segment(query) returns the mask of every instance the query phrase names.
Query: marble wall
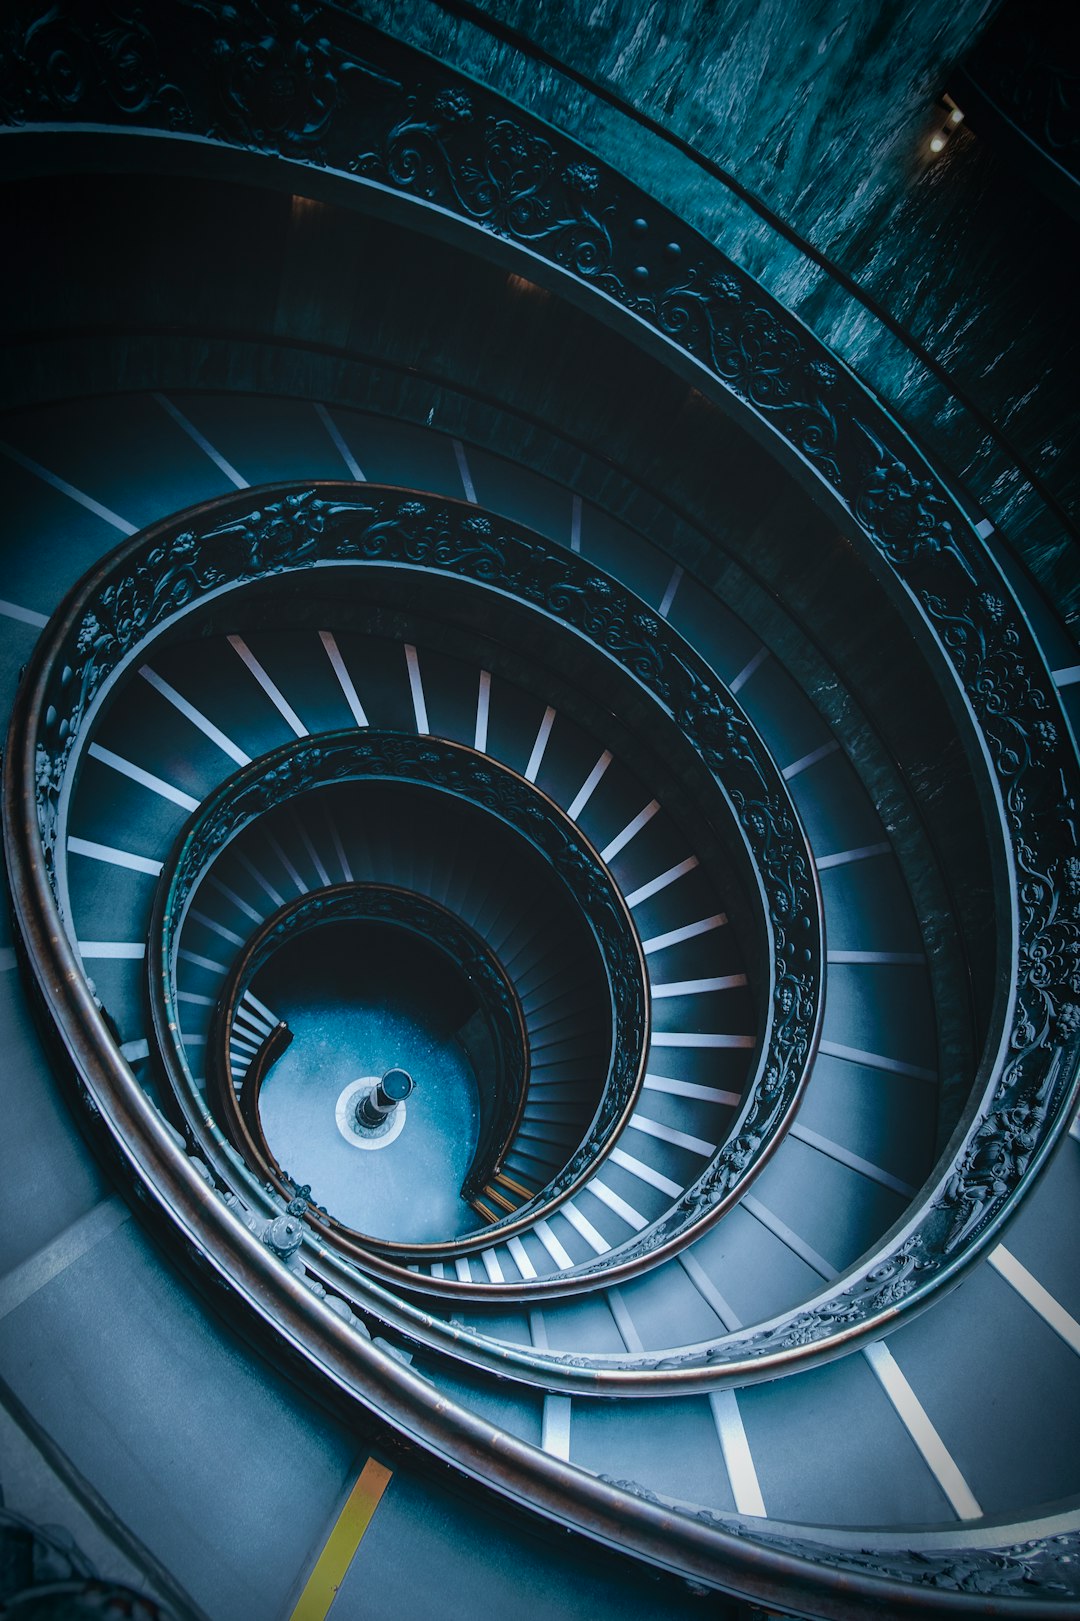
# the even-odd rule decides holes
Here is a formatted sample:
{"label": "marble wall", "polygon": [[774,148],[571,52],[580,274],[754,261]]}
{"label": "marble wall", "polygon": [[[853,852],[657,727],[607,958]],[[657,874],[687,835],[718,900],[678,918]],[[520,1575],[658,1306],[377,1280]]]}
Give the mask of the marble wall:
{"label": "marble wall", "polygon": [[[954,66],[980,35],[996,5],[978,0],[641,0],[480,0],[476,5],[449,0],[358,0],[360,14],[430,51],[576,136],[709,236],[814,328],[894,410],[929,456],[966,478],[981,512],[988,513],[1066,612],[1080,614],[1080,578],[1070,526],[1080,529],[1080,428],[1073,383],[1080,342],[1074,287],[1078,260],[1075,228],[975,132],[963,125],[936,158],[928,142],[945,118],[939,102]],[[888,319],[880,319],[769,221],[770,212],[859,287]],[[760,212],[694,156],[699,153],[765,206]],[[950,374],[947,385],[917,355],[918,346]],[[914,340],[916,351],[890,328],[890,321]]]}

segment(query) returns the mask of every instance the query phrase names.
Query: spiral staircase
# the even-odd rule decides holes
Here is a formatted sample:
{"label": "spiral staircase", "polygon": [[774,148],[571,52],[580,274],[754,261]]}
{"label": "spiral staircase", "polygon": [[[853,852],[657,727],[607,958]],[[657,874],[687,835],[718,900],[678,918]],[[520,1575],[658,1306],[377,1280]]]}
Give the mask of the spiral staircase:
{"label": "spiral staircase", "polygon": [[[467,1616],[488,1603],[528,1616],[1067,1616],[1079,1605],[1080,1276],[1078,764],[1070,715],[1080,664],[1068,629],[979,504],[813,336],[692,230],[570,140],[344,12],[295,12],[248,49],[248,13],[175,5],[159,28],[52,8],[21,36],[7,191],[30,251],[6,270],[12,355],[0,441],[5,698],[4,1189],[0,1356],[5,1407],[70,1500],[110,1543],[148,1616]],[[356,1106],[397,1068],[415,1084],[373,1124]],[[77,1558],[62,1573],[82,1604],[105,1603]],[[4,1465],[4,1507],[18,1511],[19,1477]]]}

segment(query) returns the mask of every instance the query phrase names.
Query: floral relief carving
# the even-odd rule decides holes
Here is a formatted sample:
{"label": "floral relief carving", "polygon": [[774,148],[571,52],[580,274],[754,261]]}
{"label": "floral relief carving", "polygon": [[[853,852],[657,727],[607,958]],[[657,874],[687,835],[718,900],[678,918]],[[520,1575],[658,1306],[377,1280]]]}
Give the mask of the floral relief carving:
{"label": "floral relief carving", "polygon": [[[481,760],[452,742],[397,733],[369,731],[322,735],[317,741],[302,740],[242,770],[202,806],[168,875],[169,891],[161,950],[162,963],[174,960],[174,921],[183,915],[185,901],[208,872],[217,853],[245,827],[276,806],[321,784],[377,778],[414,783],[447,792],[490,812],[526,838],[547,860],[574,898],[598,944],[610,987],[613,1026],[621,1035],[613,1041],[608,1072],[589,1133],[561,1173],[542,1192],[546,1203],[577,1180],[631,1103],[639,1083],[648,1019],[644,980],[630,916],[614,894],[610,880],[568,819],[542,803],[530,784],[490,759]],[[174,1037],[178,1054],[183,1041]]]}
{"label": "floral relief carving", "polygon": [[[908,1550],[839,1548],[796,1537],[761,1533],[756,1526],[746,1540],[839,1570],[894,1579],[910,1585],[984,1597],[1068,1599],[1080,1596],[1080,1534],[1072,1531],[994,1548],[921,1548]],[[700,1518],[713,1519],[706,1511]]]}
{"label": "floral relief carving", "polygon": [[[765,1062],[743,1101],[738,1134],[722,1148],[679,1207],[639,1243],[656,1246],[691,1220],[706,1219],[713,1201],[750,1172],[794,1106],[804,1075],[820,1004],[820,921],[806,847],[778,772],[743,715],[663,622],[584,560],[480,513],[367,488],[362,499],[341,499],[309,488],[285,491],[256,505],[230,500],[219,518],[211,511],[201,534],[186,528],[127,549],[83,612],[64,700],[51,733],[58,753],[42,757],[39,820],[47,852],[54,844],[58,799],[72,741],[101,682],[132,647],[207,593],[279,572],[330,563],[391,563],[445,571],[518,597],[583,635],[646,687],[677,721],[725,788],[765,887],[775,959],[786,966],[776,981]],[[251,816],[313,778],[380,769],[430,776],[456,792],[482,795],[509,815],[506,783],[462,767],[430,743],[403,763],[415,743],[368,737],[357,738],[349,760],[307,740],[232,797],[219,829],[232,834]],[[528,792],[512,813],[589,910],[598,937],[624,927],[608,886],[582,850],[542,812]],[[607,1090],[592,1129],[562,1175],[567,1186],[577,1182],[622,1107],[635,1059],[633,1042],[620,1044],[616,1061],[627,1073]],[[641,1026],[637,969],[625,951],[607,952],[609,977],[625,1031]],[[190,859],[203,859],[213,844],[203,820],[191,838]]]}
{"label": "floral relief carving", "polygon": [[[36,0],[0,23],[0,118],[9,124],[65,120],[177,130],[327,165],[439,206],[607,295],[708,370],[715,383],[771,425],[779,446],[815,472],[920,611],[952,666],[986,744],[1015,876],[1018,980],[1004,1060],[987,1080],[985,1096],[952,1168],[907,1251],[881,1257],[788,1324],[756,1341],[733,1335],[717,1358],[761,1355],[783,1342],[809,1344],[893,1308],[957,1260],[1007,1208],[1071,1107],[1080,1010],[1076,760],[1034,642],[951,498],[897,427],[833,357],[721,253],[571,143],[476,86],[466,85],[340,10],[165,0],[153,10],[136,4],[56,5]],[[176,534],[126,558],[92,603],[50,675],[35,763],[43,860],[54,879],[60,791],[83,716],[115,662],[177,610],[219,584],[318,561],[391,560],[496,583],[587,636],[651,689],[723,782],[766,884],[778,973],[770,1036],[784,1052],[763,1067],[754,1107],[731,1148],[732,1162],[753,1160],[783,1089],[811,1049],[807,1037],[819,1012],[818,965],[799,960],[813,877],[787,826],[772,774],[726,699],[669,644],[663,626],[592,570],[486,518],[399,498],[347,504],[303,491],[232,517],[213,534]],[[679,233],[688,246],[671,264],[654,246]]]}

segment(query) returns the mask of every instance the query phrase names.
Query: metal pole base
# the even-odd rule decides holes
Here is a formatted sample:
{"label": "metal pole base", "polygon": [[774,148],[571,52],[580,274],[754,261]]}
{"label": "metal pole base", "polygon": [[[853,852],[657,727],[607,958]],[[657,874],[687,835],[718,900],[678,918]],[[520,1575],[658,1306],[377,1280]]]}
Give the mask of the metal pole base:
{"label": "metal pole base", "polygon": [[354,1121],[355,1129],[361,1133],[381,1132],[388,1124],[390,1119],[415,1089],[415,1084],[411,1076],[403,1069],[395,1068],[385,1072],[375,1088],[363,1094],[356,1103]]}

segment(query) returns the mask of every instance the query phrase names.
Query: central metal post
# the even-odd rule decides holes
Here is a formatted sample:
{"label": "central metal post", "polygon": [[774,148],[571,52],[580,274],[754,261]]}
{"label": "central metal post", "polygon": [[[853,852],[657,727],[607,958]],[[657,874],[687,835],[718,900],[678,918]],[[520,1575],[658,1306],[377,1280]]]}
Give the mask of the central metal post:
{"label": "central metal post", "polygon": [[415,1084],[411,1076],[404,1069],[394,1068],[384,1073],[377,1086],[360,1098],[355,1109],[356,1125],[363,1130],[375,1130],[384,1125],[393,1112],[413,1093]]}

